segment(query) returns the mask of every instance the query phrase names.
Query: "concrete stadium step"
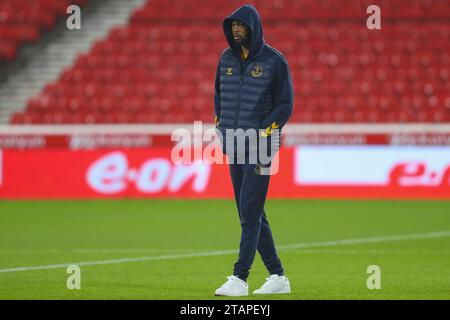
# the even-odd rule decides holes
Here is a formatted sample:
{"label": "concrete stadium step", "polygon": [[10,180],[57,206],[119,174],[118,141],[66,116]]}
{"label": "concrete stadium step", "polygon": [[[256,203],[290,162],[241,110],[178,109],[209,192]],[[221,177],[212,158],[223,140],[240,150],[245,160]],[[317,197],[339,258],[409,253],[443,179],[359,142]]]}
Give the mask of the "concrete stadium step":
{"label": "concrete stadium step", "polygon": [[4,83],[0,85],[0,123],[8,123],[11,115],[15,112],[22,110],[26,107],[26,103],[29,98],[40,93],[46,84],[56,80],[61,72],[72,64],[78,55],[89,50],[96,41],[107,36],[110,29],[114,26],[127,23],[131,14],[139,7],[146,3],[148,0],[109,0],[105,1],[91,0],[93,3],[97,2],[98,6],[91,9],[87,8],[81,12],[81,30],[76,30],[70,31],[66,29],[58,36],[47,44],[43,49],[38,52],[28,61],[24,67],[20,68],[10,75]]}

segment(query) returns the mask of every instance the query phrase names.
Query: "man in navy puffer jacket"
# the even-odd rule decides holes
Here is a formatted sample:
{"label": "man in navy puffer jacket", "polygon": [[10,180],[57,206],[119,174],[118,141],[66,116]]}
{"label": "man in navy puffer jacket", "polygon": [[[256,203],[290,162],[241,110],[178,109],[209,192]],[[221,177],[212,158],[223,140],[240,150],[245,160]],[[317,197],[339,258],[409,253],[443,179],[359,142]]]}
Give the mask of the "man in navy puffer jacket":
{"label": "man in navy puffer jacket", "polygon": [[228,281],[215,291],[215,295],[236,296],[248,296],[247,278],[257,250],[258,251],[270,275],[261,288],[252,293],[257,294],[290,293],[290,286],[277,253],[272,235],[264,209],[264,205],[269,184],[270,175],[262,173],[260,159],[255,162],[250,159],[248,152],[252,147],[248,145],[244,148],[243,163],[236,161],[239,153],[236,149],[236,137],[229,137],[228,132],[240,129],[256,132],[258,144],[261,139],[270,139],[273,132],[279,132],[289,119],[293,108],[293,87],[288,64],[284,56],[264,41],[262,24],[259,14],[253,6],[246,5],[239,8],[224,20],[223,27],[229,46],[222,52],[217,69],[215,85],[215,111],[214,120],[220,133],[223,151],[229,156],[230,163],[229,168],[242,229],[239,256],[234,266],[233,275],[228,277]]}

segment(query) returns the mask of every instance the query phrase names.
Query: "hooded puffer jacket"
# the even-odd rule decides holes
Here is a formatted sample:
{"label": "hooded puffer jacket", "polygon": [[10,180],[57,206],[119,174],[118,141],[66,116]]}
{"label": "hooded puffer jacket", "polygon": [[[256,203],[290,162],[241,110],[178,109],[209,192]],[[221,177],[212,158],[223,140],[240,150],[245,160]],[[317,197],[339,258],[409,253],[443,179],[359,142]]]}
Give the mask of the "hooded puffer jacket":
{"label": "hooded puffer jacket", "polygon": [[[239,8],[226,18],[223,23],[224,34],[229,45],[222,53],[217,67],[215,85],[215,124],[225,138],[225,129],[254,129],[269,135],[272,128],[283,128],[293,111],[293,90],[291,77],[288,64],[284,56],[265,42],[263,35],[263,29],[260,17],[256,9],[250,5],[246,5]],[[240,48],[234,45],[231,25],[234,20],[244,23],[248,27],[250,40],[249,55],[245,61],[241,56]]]}

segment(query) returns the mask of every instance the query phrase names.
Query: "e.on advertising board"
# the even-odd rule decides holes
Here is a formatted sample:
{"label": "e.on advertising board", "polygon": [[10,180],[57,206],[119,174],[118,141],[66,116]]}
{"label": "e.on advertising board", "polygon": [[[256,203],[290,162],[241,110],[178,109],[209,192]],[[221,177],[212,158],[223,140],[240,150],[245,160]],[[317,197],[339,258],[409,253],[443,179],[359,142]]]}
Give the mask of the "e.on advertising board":
{"label": "e.on advertising board", "polygon": [[[43,199],[130,198],[232,198],[232,188],[227,164],[210,164],[199,159],[189,164],[175,164],[171,159],[171,147],[146,149],[130,149],[76,151],[65,149],[23,150],[0,150],[0,199]],[[390,199],[401,198],[450,199],[450,148],[443,146],[367,146],[302,146],[280,149],[279,170],[271,179],[269,198],[365,198],[369,199],[382,198]]]}

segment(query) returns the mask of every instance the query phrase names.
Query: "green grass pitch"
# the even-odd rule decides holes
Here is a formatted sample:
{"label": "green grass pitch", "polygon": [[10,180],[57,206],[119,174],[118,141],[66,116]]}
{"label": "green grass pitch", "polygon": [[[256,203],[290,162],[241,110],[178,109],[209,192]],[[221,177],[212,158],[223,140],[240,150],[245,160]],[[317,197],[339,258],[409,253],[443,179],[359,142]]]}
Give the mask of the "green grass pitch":
{"label": "green grass pitch", "polygon": [[[100,201],[0,201],[0,299],[224,299],[213,295],[215,289],[223,283],[232,271],[240,236],[240,228],[234,202],[223,200],[104,200]],[[245,299],[450,299],[450,201],[339,201],[305,200],[267,200],[266,210],[286,273],[290,280],[293,293],[289,295],[251,296]],[[249,277],[250,293],[262,284],[267,274],[258,253]],[[67,277],[66,268],[70,264],[81,264],[81,290],[69,290],[66,286]],[[367,268],[371,265],[378,265],[381,271],[381,289],[368,290],[367,285]],[[359,239],[351,242],[338,242],[344,239]],[[373,241],[374,237],[382,237],[380,241]]]}

